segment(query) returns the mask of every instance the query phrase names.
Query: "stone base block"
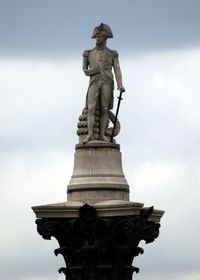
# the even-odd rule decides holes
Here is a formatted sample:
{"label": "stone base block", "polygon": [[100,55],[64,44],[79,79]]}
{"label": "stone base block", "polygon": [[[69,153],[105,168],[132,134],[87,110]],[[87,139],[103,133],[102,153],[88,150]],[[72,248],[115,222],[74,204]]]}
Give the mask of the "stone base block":
{"label": "stone base block", "polygon": [[89,203],[98,201],[109,200],[111,199],[129,201],[129,187],[124,175],[122,168],[122,163],[120,149],[119,145],[117,144],[110,143],[98,141],[94,141],[87,144],[80,144],[76,145],[76,149],[74,157],[74,168],[73,173],[71,179],[67,188],[67,201],[83,201]]}

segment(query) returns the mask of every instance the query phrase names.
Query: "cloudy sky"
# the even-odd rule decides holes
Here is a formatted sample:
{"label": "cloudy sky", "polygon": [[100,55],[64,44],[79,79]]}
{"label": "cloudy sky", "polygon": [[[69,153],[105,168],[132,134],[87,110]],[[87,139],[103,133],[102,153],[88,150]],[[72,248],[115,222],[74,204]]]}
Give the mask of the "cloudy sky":
{"label": "cloudy sky", "polygon": [[72,174],[74,146],[78,140],[76,133],[77,120],[83,107],[89,79],[82,74],[82,50],[94,47],[94,41],[90,39],[93,27],[103,22],[111,26],[115,37],[108,42],[108,46],[119,51],[124,83],[126,90],[120,113],[122,130],[116,142],[120,143],[123,156],[123,168],[131,190],[131,199],[167,211],[163,217],[160,236],[155,243],[143,246],[145,253],[134,261],[142,270],[134,279],[153,280],[200,280],[200,251],[199,244],[200,226],[199,222],[200,180],[200,109],[200,85],[199,81],[200,65],[200,0],[146,0],[102,1],[32,0],[0,0],[0,160],[1,206],[2,210],[0,248],[0,279],[15,280],[51,280],[65,279],[57,273],[57,269],[64,264],[62,258],[53,256],[53,250],[58,247],[56,240],[44,241],[37,233],[31,206],[64,201],[66,197],[66,187]]}

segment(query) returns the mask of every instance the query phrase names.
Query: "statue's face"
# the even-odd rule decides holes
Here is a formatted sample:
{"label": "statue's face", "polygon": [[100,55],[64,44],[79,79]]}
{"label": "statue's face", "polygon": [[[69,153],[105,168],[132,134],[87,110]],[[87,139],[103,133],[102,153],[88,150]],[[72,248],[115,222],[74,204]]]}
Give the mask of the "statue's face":
{"label": "statue's face", "polygon": [[96,37],[96,45],[101,45],[106,41],[106,37],[100,34],[97,34]]}

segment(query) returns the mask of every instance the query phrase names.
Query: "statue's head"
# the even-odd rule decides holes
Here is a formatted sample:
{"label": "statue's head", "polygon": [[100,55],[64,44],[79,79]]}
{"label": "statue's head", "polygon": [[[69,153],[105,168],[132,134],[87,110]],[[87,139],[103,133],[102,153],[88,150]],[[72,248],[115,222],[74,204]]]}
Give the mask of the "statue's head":
{"label": "statue's head", "polygon": [[97,45],[102,43],[104,41],[105,43],[108,38],[113,38],[113,34],[111,28],[107,25],[103,23],[99,24],[101,25],[95,27],[92,35],[92,38],[95,38],[96,40]]}

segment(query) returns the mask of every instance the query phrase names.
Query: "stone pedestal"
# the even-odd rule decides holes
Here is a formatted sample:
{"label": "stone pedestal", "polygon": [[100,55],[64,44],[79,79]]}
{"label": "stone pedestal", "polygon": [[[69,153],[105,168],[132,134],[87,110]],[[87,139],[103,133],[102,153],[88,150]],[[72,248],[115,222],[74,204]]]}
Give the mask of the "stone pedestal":
{"label": "stone pedestal", "polygon": [[133,272],[138,272],[139,268],[132,266],[133,259],[144,251],[139,245],[140,241],[144,240],[148,243],[152,242],[159,236],[160,220],[164,212],[160,210],[156,210],[152,207],[147,208],[143,207],[143,203],[133,202],[129,202],[129,187],[123,172],[120,149],[119,145],[97,141],[94,141],[84,145],[80,144],[76,145],[74,160],[74,168],[72,176],[67,189],[67,202],[32,207],[37,217],[36,221],[38,233],[45,239],[51,239],[52,236],[56,238],[59,244],[59,248],[55,250],[55,255],[61,254],[64,258],[66,266],[59,269],[59,272],[64,272],[66,280],[131,280]]}
{"label": "stone pedestal", "polygon": [[120,148],[118,144],[109,143],[98,141],[93,141],[86,145],[80,144],[76,145],[76,148],[74,158],[74,168],[73,173],[71,179],[67,188],[67,197],[68,201],[83,201],[89,203],[113,199],[116,200],[122,200],[129,201],[129,187],[124,175],[122,168],[122,164]]}

